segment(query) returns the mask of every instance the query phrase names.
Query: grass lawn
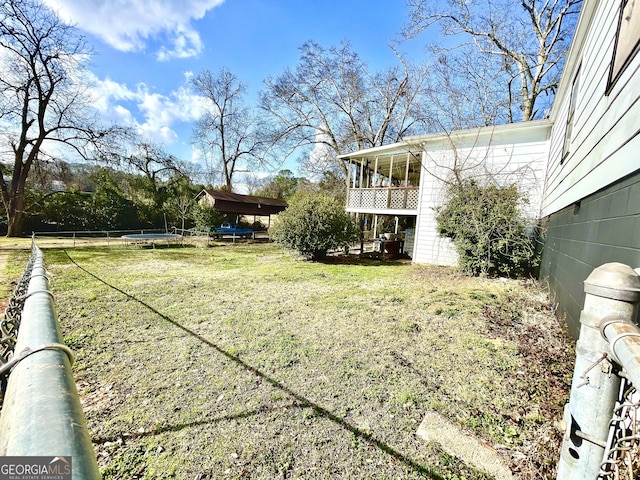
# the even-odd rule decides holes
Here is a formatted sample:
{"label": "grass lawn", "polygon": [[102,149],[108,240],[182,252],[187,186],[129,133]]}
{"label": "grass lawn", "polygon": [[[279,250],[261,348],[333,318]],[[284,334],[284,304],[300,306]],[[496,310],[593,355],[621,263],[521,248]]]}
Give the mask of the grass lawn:
{"label": "grass lawn", "polygon": [[499,452],[518,479],[553,478],[561,437],[553,427],[568,396],[574,353],[548,306],[545,293],[535,282],[467,278],[450,269],[381,261],[353,264],[343,262],[311,263],[299,260],[273,245],[241,244],[212,248],[124,248],[120,245],[44,250],[65,342],[78,353],[74,370],[103,478],[258,479],[291,478],[486,479],[490,477],[415,436],[425,411],[436,411]]}

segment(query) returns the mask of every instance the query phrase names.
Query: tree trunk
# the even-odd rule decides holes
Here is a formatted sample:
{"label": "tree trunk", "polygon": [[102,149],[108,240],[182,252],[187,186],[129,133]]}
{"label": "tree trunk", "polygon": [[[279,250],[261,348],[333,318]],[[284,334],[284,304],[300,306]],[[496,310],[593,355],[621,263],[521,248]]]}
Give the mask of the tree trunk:
{"label": "tree trunk", "polygon": [[19,237],[24,233],[22,232],[24,212],[24,204],[25,202],[24,193],[16,193],[12,193],[9,204],[8,215],[8,224],[7,237]]}
{"label": "tree trunk", "polygon": [[13,177],[9,186],[9,190],[8,194],[9,198],[8,202],[9,206],[7,213],[8,221],[7,237],[19,237],[23,235],[23,222],[26,202],[25,193],[25,186],[33,160],[30,155],[27,161],[23,162],[16,159],[13,172]]}

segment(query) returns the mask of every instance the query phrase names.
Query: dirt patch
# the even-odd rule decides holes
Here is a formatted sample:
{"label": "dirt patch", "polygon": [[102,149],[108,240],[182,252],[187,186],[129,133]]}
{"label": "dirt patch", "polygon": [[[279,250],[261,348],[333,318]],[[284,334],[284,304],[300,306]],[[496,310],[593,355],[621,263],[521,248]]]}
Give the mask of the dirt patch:
{"label": "dirt patch", "polygon": [[399,257],[393,258],[383,257],[379,255],[375,255],[365,254],[361,255],[355,254],[348,254],[348,255],[336,253],[329,255],[317,263],[344,265],[361,265],[365,266],[370,265],[386,265],[390,266],[399,265],[411,265],[412,263],[411,259],[407,257]]}

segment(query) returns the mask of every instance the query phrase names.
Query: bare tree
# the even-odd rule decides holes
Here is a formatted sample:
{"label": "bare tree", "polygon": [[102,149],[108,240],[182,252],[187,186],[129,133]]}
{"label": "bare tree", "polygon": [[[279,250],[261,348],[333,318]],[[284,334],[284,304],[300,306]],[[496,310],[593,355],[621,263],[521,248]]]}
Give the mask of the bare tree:
{"label": "bare tree", "polygon": [[301,47],[301,59],[295,70],[287,69],[280,75],[265,80],[265,90],[261,93],[260,104],[271,120],[273,141],[287,145],[289,153],[300,147],[313,147],[307,166],[310,172],[336,171],[346,178],[346,165],[336,160],[337,155],[346,151],[377,146],[398,141],[405,135],[424,130],[424,123],[428,116],[424,112],[424,89],[427,73],[424,68],[416,68],[403,61],[401,66],[370,74],[367,66],[346,41],[337,47],[325,48],[310,40]]}
{"label": "bare tree", "polygon": [[256,117],[244,103],[246,85],[227,69],[223,68],[215,74],[207,70],[203,71],[192,80],[194,90],[206,99],[207,104],[205,113],[197,123],[193,134],[194,142],[204,150],[206,156],[211,162],[211,169],[221,171],[225,188],[232,192],[234,175],[243,167],[263,161],[262,143],[258,134]]}
{"label": "bare tree", "polygon": [[[496,63],[500,61],[495,56],[478,54],[469,47],[462,47],[456,55],[439,51],[433,56],[437,59],[431,65],[428,83],[428,97],[432,104],[432,120],[437,126],[438,131],[446,132],[507,123],[511,120],[508,116],[511,100],[507,91],[502,83],[502,72]],[[473,62],[468,61],[473,58]]]}
{"label": "bare tree", "polygon": [[83,158],[95,157],[101,150],[111,147],[109,137],[119,129],[99,129],[88,92],[89,84],[83,77],[86,62],[91,54],[83,38],[74,27],[63,23],[57,15],[36,0],[5,0],[0,3],[0,154],[4,164],[12,164],[10,181],[0,175],[0,188],[8,222],[8,236],[22,235],[22,221],[28,207],[25,203],[25,186],[33,166],[40,161],[56,159],[65,146]]}
{"label": "bare tree", "polygon": [[[533,120],[541,115],[535,103],[542,94],[552,94],[556,89],[561,73],[564,58],[570,44],[575,17],[579,11],[582,0],[521,0],[517,2],[510,0],[448,0],[439,2],[431,0],[407,0],[410,10],[408,23],[403,32],[405,38],[411,38],[435,24],[440,24],[444,35],[467,35],[481,54],[495,55],[501,58],[505,84],[510,96],[518,95],[522,121]],[[510,122],[515,119],[511,107],[508,113]],[[514,94],[512,89],[519,89],[519,94]]]}
{"label": "bare tree", "polygon": [[125,168],[129,169],[138,174],[142,174],[143,183],[140,189],[148,192],[153,203],[153,207],[160,210],[167,199],[166,197],[168,189],[174,184],[187,177],[186,171],[179,159],[164,151],[161,147],[144,142],[141,142],[136,145],[136,151],[121,160]]}
{"label": "bare tree", "polygon": [[179,194],[168,199],[165,203],[165,208],[178,219],[181,221],[181,230],[184,235],[185,223],[195,203],[193,196],[186,192],[180,192]]}

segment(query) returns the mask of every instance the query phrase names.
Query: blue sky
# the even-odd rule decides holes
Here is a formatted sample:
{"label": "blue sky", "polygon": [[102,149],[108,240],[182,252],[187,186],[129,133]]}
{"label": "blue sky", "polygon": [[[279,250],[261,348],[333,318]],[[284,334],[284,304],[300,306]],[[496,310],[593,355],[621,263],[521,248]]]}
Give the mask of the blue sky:
{"label": "blue sky", "polygon": [[[388,42],[397,37],[409,11],[403,0],[81,0],[44,0],[65,19],[75,24],[86,36],[96,53],[92,63],[93,79],[100,98],[96,105],[106,120],[134,127],[151,141],[162,144],[172,153],[185,160],[199,162],[201,153],[191,147],[191,134],[193,123],[199,115],[201,102],[189,89],[188,78],[206,69],[215,72],[225,66],[248,85],[247,103],[254,104],[265,77],[277,75],[287,67],[296,67],[299,57],[299,48],[305,41],[313,39],[325,47],[338,44],[344,39],[349,40],[357,53],[375,70],[397,64]],[[425,37],[421,36],[400,46],[410,59],[420,61],[424,59]],[[296,167],[289,162],[288,168]]]}

